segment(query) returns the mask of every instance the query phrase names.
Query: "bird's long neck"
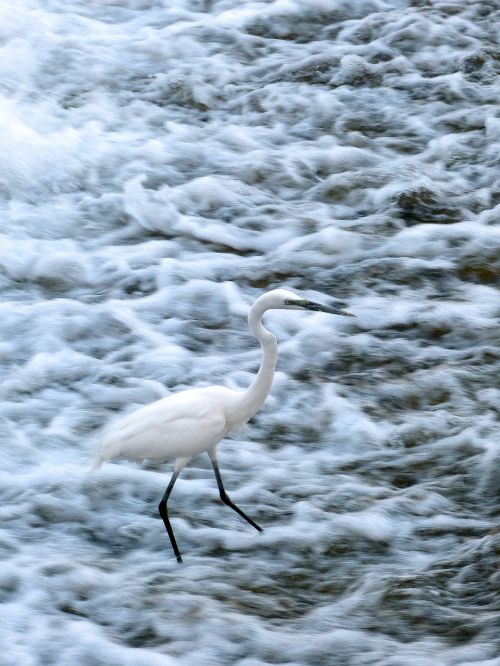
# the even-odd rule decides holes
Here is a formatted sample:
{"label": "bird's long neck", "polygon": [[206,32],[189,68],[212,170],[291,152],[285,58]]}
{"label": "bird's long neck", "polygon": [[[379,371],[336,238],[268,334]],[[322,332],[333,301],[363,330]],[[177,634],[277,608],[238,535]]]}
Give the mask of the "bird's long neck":
{"label": "bird's long neck", "polygon": [[239,408],[241,420],[244,422],[253,416],[263,404],[270,390],[275,372],[277,356],[277,341],[275,336],[262,325],[262,316],[266,308],[259,305],[258,300],[249,312],[249,327],[251,331],[257,338],[261,344],[262,352],[261,364],[258,372],[248,389],[243,392],[239,401]]}

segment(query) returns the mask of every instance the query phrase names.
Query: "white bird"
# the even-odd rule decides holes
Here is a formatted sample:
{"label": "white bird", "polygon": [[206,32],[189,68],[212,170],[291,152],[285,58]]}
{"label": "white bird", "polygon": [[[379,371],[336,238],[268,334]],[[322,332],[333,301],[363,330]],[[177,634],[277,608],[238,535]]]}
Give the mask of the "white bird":
{"label": "white bird", "polygon": [[262,358],[259,370],[250,386],[245,390],[234,390],[221,386],[212,386],[186,390],[139,408],[113,425],[100,442],[92,471],[99,469],[104,462],[117,459],[162,461],[176,458],[175,469],[158,508],[178,563],[183,561],[168,517],[167,502],[180,472],[193,456],[207,451],[215,473],[221,500],[259,531],[263,530],[237,506],[231,501],[224,488],[216,457],[216,448],[219,442],[230,433],[239,430],[262,406],[270,390],[275,371],[277,356],[277,338],[262,325],[262,316],[269,309],[313,310],[348,316],[352,314],[335,306],[321,305],[305,299],[286,289],[275,289],[260,296],[251,307],[248,318],[249,328],[259,341],[262,349]]}

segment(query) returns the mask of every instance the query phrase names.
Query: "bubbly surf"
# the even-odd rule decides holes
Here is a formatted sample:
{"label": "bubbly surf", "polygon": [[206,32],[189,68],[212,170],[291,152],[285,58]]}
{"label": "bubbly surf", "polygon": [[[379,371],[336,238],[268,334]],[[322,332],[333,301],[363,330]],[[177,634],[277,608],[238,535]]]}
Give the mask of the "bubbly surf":
{"label": "bubbly surf", "polygon": [[[207,666],[374,666],[499,665],[499,361],[498,336],[500,257],[498,162],[500,139],[497,24],[500,19],[495,3],[392,0],[277,0],[273,2],[122,0],[108,2],[26,0],[0,4],[0,420],[1,459],[0,478],[0,621],[2,666],[54,665]],[[186,564],[178,567],[156,508],[172,472],[172,463],[108,464],[94,477],[85,474],[101,430],[131,410],[185,388],[216,383],[239,389],[249,385],[261,353],[245,322],[249,306],[261,292],[282,285],[312,299],[341,298],[356,317],[342,320],[323,313],[272,312],[265,320],[280,342],[277,374],[268,401],[245,430],[219,445],[219,464],[229,494],[265,531],[259,534],[221,503],[207,456],[195,458],[180,476],[170,502],[170,515]]]}

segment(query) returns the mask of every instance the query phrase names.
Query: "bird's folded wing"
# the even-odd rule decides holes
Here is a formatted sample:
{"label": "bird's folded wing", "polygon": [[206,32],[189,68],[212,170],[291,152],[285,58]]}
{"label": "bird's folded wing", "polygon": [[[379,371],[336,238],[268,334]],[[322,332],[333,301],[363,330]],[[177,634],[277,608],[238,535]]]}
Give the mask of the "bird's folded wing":
{"label": "bird's folded wing", "polygon": [[106,461],[117,458],[134,459],[156,459],[160,460],[178,457],[188,457],[207,449],[223,436],[226,425],[224,416],[220,409],[210,401],[195,395],[191,396],[189,401],[176,399],[177,395],[172,396],[140,408],[117,423],[104,435],[97,455]]}

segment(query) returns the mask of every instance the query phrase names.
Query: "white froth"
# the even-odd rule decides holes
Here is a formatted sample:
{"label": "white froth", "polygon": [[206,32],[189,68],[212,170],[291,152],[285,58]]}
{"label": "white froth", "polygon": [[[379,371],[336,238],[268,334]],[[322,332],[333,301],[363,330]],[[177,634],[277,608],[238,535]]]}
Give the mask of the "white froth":
{"label": "white froth", "polygon": [[[3,666],[119,664],[165,666],[458,665],[497,666],[499,645],[491,590],[497,580],[498,446],[498,291],[500,239],[497,165],[500,139],[494,2],[410,2],[406,0],[279,0],[272,1],[124,0],[101,3],[28,0],[0,5],[0,513],[0,618]],[[220,446],[220,468],[231,498],[266,528],[261,536],[221,503],[208,459],[196,458],[182,473],[171,499],[170,514],[186,565],[177,567],[156,508],[172,472],[169,465],[108,464],[93,478],[83,474],[102,431],[132,409],[185,388],[216,383],[239,389],[250,385],[261,354],[245,323],[249,305],[263,291],[280,285],[315,301],[342,300],[356,318],[281,311],[266,314],[265,323],[281,341],[278,368],[269,400],[245,430]]]}

